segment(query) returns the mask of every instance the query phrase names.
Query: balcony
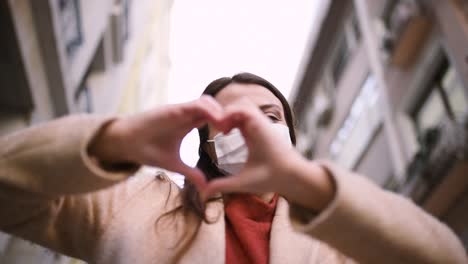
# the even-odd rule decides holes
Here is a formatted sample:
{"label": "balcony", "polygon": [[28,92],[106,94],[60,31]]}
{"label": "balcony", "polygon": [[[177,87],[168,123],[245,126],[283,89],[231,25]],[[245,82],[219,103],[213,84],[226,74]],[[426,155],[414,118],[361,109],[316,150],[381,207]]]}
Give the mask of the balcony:
{"label": "balcony", "polygon": [[407,182],[399,191],[410,197],[419,204],[426,210],[437,217],[442,217],[446,215],[455,202],[463,196],[468,190],[468,179],[465,174],[468,172],[468,117],[466,114],[463,119],[455,121],[449,120],[443,121],[439,126],[429,130],[420,138],[421,147],[419,152],[415,155],[407,170]]}
{"label": "balcony", "polygon": [[414,63],[431,30],[432,26],[431,20],[428,14],[416,0],[399,0],[397,1],[392,1],[386,8],[380,21],[378,22],[381,41],[381,49],[384,57],[389,64],[403,68],[408,68]]}

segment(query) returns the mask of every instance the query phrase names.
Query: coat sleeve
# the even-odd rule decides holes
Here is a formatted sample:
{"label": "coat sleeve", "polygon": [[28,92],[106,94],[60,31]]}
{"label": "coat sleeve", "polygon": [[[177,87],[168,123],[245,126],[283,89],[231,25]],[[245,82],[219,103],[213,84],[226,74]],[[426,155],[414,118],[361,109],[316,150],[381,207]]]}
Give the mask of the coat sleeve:
{"label": "coat sleeve", "polygon": [[293,204],[290,208],[290,218],[294,228],[326,243],[341,253],[361,263],[468,263],[465,251],[459,240],[449,228],[438,220],[422,210],[411,201],[399,195],[382,189],[362,176],[347,171],[327,161],[320,161],[321,165],[328,171],[335,184],[336,192],[332,202],[320,213],[316,214]]}
{"label": "coat sleeve", "polygon": [[125,182],[117,184],[136,172],[138,165],[124,165],[117,168],[104,168],[87,153],[88,145],[104,126],[111,122],[112,118],[103,118],[90,115],[82,115],[63,118],[9,135],[0,139],[0,230],[18,236],[67,255],[86,260],[91,258],[97,240],[106,225],[111,219],[114,211],[134,192]]}

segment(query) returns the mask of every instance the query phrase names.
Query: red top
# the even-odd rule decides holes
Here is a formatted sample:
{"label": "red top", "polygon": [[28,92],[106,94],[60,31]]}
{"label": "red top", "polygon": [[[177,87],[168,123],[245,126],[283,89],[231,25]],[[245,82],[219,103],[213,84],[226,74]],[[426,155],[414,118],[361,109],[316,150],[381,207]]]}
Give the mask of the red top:
{"label": "red top", "polygon": [[226,235],[226,264],[256,263],[260,264],[269,262],[269,246],[271,226],[278,198],[276,193],[270,203],[265,202],[255,195],[249,194],[234,194],[229,196],[225,201]]}

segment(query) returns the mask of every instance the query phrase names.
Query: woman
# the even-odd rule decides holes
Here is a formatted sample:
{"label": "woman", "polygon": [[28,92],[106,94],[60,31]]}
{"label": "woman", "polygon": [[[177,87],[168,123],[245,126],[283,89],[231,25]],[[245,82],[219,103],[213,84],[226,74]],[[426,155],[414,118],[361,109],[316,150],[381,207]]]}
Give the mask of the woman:
{"label": "woman", "polygon": [[[1,139],[0,162],[0,228],[4,231],[24,238],[62,253],[94,263],[241,263],[246,262],[267,263],[407,263],[465,263],[466,257],[463,247],[447,227],[405,199],[380,189],[364,178],[341,169],[327,161],[309,161],[301,157],[291,146],[295,141],[291,111],[284,97],[268,82],[257,76],[245,73],[229,78],[218,79],[209,85],[200,99],[184,104],[172,105],[124,118],[107,118],[90,115],[71,116],[13,134]],[[185,135],[194,127],[200,127],[200,159],[195,169],[185,165],[179,157],[180,144]],[[182,191],[164,177],[132,176],[141,165],[156,166],[183,174],[188,181]],[[239,130],[245,141],[240,141]]]}

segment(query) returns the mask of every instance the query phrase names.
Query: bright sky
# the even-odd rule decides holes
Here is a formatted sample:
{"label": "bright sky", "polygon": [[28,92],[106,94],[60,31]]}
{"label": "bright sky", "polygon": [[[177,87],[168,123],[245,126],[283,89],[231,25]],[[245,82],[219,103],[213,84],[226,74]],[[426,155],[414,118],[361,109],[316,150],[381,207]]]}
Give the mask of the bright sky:
{"label": "bright sky", "polygon": [[[170,57],[172,62],[169,83],[169,92],[168,99],[169,103],[175,103],[189,101],[198,98],[204,89],[211,81],[220,77],[231,76],[236,73],[246,71],[259,75],[268,80],[281,90],[284,95],[288,96],[295,80],[296,74],[303,55],[304,49],[320,4],[324,0],[293,0],[289,1],[265,0],[238,0],[234,1],[218,0],[175,0],[172,8],[171,23]],[[181,157],[188,164],[194,166],[197,160],[198,134],[194,129],[184,140],[181,151]]]}

